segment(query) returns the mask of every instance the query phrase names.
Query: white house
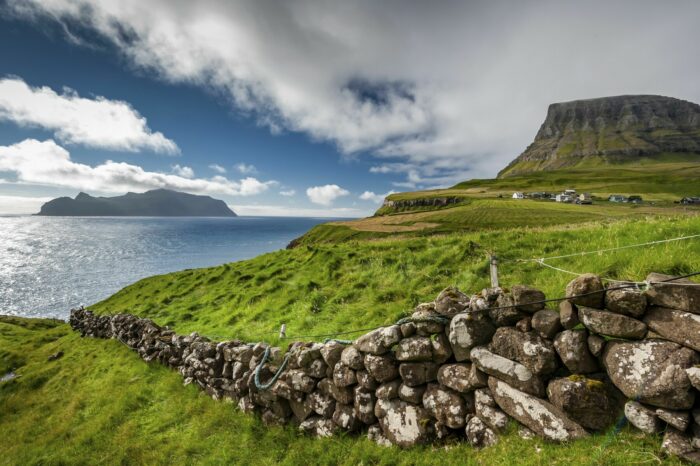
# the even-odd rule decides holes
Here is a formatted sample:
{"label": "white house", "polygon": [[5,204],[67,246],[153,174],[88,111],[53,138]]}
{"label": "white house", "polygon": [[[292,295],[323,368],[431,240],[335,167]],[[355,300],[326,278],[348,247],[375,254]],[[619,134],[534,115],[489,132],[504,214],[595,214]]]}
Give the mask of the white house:
{"label": "white house", "polygon": [[512,196],[513,199],[524,199],[524,193],[520,192],[514,192]]}
{"label": "white house", "polygon": [[572,202],[573,199],[571,195],[566,194],[562,193],[563,194],[557,194],[555,199],[557,203],[558,202],[568,203]]}

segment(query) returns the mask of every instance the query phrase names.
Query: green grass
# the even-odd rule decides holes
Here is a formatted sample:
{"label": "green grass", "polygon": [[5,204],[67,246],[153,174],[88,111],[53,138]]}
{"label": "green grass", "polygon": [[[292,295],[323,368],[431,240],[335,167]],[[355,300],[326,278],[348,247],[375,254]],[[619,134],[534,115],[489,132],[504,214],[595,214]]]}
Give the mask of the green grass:
{"label": "green grass", "polygon": [[[192,386],[182,387],[180,375],[157,364],[148,364],[115,340],[82,339],[65,325],[45,320],[0,318],[0,371],[14,370],[20,377],[0,384],[0,464],[302,464],[621,464],[681,464],[675,460],[662,460],[659,438],[624,428],[620,433],[610,432],[565,445],[552,445],[539,440],[524,441],[511,432],[496,446],[479,452],[462,443],[407,450],[379,447],[361,437],[348,436],[319,440],[301,436],[292,428],[265,428],[257,418],[237,412],[232,405],[211,400]],[[288,336],[323,334],[390,323],[407,314],[417,303],[431,299],[446,285],[455,285],[470,293],[489,285],[485,248],[494,251],[504,260],[499,269],[502,285],[525,283],[544,289],[548,297],[561,296],[570,276],[530,263],[507,263],[507,259],[539,257],[617,246],[700,232],[700,217],[647,218],[567,225],[513,228],[402,239],[349,240],[336,244],[321,244],[274,252],[250,260],[205,269],[189,270],[143,279],[90,308],[100,313],[127,312],[151,318],[182,333],[198,331],[206,335],[278,343],[276,336],[280,323],[286,323]],[[642,279],[651,271],[679,274],[700,270],[700,240],[690,240],[643,248],[552,261],[553,265],[580,272],[596,272],[614,279]],[[47,357],[60,349],[65,357],[49,363]]]}

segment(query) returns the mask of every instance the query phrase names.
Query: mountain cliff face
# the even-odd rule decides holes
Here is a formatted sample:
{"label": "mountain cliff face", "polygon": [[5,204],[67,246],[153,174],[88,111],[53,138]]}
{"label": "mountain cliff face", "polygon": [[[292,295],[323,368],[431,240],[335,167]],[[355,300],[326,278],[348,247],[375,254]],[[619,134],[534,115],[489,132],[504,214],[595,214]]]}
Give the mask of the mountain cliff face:
{"label": "mountain cliff face", "polygon": [[547,116],[531,145],[518,157],[499,173],[499,177],[515,175],[536,171],[551,170],[574,166],[584,163],[589,164],[634,162],[641,156],[658,156],[671,153],[688,155],[695,154],[700,163],[700,105],[674,98],[650,95],[627,95],[551,104]]}
{"label": "mountain cliff face", "polygon": [[214,199],[209,196],[203,196],[162,189],[158,189],[140,193],[128,193],[122,196],[112,197],[94,197],[82,192],[74,199],[63,197],[51,200],[43,205],[38,215],[49,216],[165,216],[169,217],[182,216],[233,217],[237,215],[223,201]]}

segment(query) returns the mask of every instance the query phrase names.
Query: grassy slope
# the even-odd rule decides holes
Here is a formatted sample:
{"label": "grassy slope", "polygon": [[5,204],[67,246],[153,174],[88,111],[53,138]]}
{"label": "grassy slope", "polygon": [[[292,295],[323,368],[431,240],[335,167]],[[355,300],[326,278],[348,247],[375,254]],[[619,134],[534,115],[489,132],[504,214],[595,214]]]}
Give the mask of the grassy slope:
{"label": "grassy slope", "polygon": [[[21,377],[0,384],[0,463],[23,464],[185,463],[292,464],[315,462],[326,464],[436,464],[650,464],[660,462],[660,440],[625,429],[562,446],[545,444],[539,440],[524,441],[511,432],[495,447],[479,452],[463,444],[403,451],[378,447],[363,438],[347,437],[319,440],[299,436],[292,428],[266,428],[256,419],[236,411],[231,405],[211,400],[192,387],[182,387],[179,375],[156,364],[147,364],[116,341],[81,339],[65,325],[53,322],[2,318],[0,322],[0,374],[14,367]],[[199,330],[206,334],[258,338],[262,333],[275,331],[280,322],[288,322],[288,334],[319,333],[391,322],[419,301],[432,298],[444,285],[455,284],[466,290],[476,290],[487,284],[483,252],[470,247],[471,241],[496,250],[505,258],[531,257],[627,244],[700,231],[700,218],[635,220],[574,228],[554,227],[451,235],[442,237],[346,243],[272,253],[251,260],[208,269],[186,271],[144,279],[92,308],[99,312],[132,312],[173,326],[179,332]],[[649,270],[679,273],[700,269],[700,241],[687,241],[603,255],[592,255],[552,262],[562,267],[580,271],[594,271],[618,278],[641,278]],[[543,288],[549,296],[559,296],[570,276],[531,264],[502,264],[501,279],[504,284],[526,282]],[[46,362],[47,356],[60,349],[67,354],[56,362]]]}

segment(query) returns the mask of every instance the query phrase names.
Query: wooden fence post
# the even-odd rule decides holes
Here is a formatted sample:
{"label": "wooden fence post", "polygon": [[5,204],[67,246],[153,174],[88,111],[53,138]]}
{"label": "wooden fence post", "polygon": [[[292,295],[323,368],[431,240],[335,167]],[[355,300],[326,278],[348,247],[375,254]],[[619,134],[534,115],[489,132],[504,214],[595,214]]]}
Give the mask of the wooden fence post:
{"label": "wooden fence post", "polygon": [[283,323],[281,326],[279,336],[281,339],[286,337],[286,324]]}
{"label": "wooden fence post", "polygon": [[498,263],[497,258],[495,255],[490,255],[490,270],[491,286],[495,288],[495,287],[499,287],[498,271],[497,267]]}

